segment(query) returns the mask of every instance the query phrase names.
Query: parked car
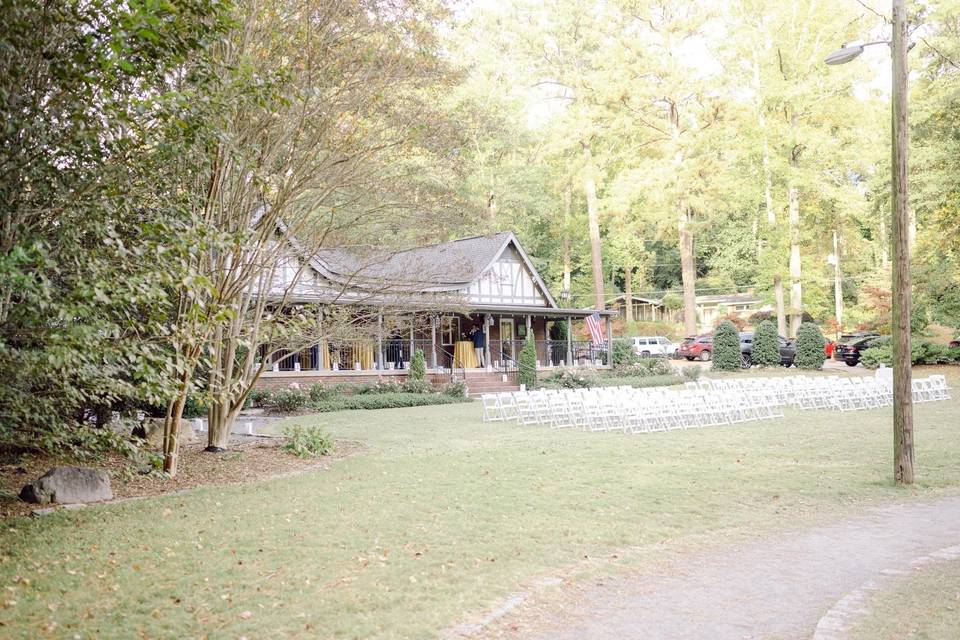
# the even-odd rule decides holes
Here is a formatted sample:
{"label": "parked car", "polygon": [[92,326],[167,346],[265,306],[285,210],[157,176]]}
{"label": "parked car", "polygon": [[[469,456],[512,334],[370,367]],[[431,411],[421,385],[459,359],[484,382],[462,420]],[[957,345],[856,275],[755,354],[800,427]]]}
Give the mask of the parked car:
{"label": "parked car", "polygon": [[712,347],[713,339],[712,335],[703,335],[699,336],[690,336],[685,338],[681,344],[677,352],[679,356],[691,360],[698,359],[702,361],[710,361],[712,356]]}
{"label": "parked car", "polygon": [[[780,358],[781,358],[781,366],[788,367],[794,364],[796,352],[796,343],[782,336],[778,336]],[[752,366],[753,332],[740,332],[740,345],[742,368],[748,368]]]}
{"label": "parked car", "polygon": [[834,352],[834,359],[841,360],[851,367],[856,366],[860,360],[861,352],[868,347],[871,342],[880,337],[879,334],[867,332],[859,332],[857,333],[841,335],[840,339],[837,341]]}
{"label": "parked car", "polygon": [[643,357],[660,356],[667,357],[672,356],[678,347],[667,338],[662,336],[638,336],[632,338],[634,351],[638,356]]}

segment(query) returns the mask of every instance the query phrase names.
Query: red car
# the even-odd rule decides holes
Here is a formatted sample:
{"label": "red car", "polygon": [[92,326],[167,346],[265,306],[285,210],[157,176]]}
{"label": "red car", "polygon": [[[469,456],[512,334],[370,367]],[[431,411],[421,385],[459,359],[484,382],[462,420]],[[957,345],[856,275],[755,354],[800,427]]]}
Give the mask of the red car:
{"label": "red car", "polygon": [[712,335],[702,335],[700,336],[690,336],[685,338],[677,351],[678,356],[691,360],[698,359],[702,361],[709,361],[712,356]]}

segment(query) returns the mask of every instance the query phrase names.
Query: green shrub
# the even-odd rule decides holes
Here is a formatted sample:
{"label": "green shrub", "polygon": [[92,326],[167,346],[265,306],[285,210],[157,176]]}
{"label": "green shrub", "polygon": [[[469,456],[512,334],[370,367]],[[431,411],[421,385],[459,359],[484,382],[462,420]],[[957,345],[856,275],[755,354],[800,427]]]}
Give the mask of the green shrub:
{"label": "green shrub", "polygon": [[253,389],[248,396],[254,407],[264,407],[272,405],[273,399],[273,392],[269,389]]}
{"label": "green shrub", "polygon": [[736,325],[725,319],[718,327],[714,334],[712,355],[713,361],[711,369],[721,371],[733,371],[741,368],[741,358],[739,334]]}
{"label": "green shrub", "polygon": [[318,426],[306,427],[299,425],[293,425],[284,428],[283,432],[288,440],[283,446],[284,450],[301,458],[328,455],[333,449],[334,445],[333,438]]}
{"label": "green shrub", "polygon": [[811,322],[803,322],[798,329],[796,347],[795,366],[802,369],[820,370],[827,356],[824,349],[826,342],[818,326]]}
{"label": "green shrub", "polygon": [[543,382],[545,386],[557,388],[589,388],[598,385],[598,380],[594,375],[572,369],[561,369],[546,377]]}
{"label": "green shrub", "polygon": [[872,369],[877,369],[881,363],[887,366],[892,366],[893,357],[892,352],[892,346],[888,344],[879,346],[872,346],[860,352],[860,361],[865,368]]}
{"label": "green shrub", "polygon": [[421,406],[451,404],[469,401],[464,397],[459,397],[438,393],[384,393],[382,394],[373,394],[342,396],[311,404],[311,408],[319,412],[330,412],[346,410],[372,410]]}
{"label": "green shrub", "polygon": [[437,390],[430,381],[420,379],[409,379],[401,385],[397,385],[396,389],[389,393],[397,393],[401,392],[417,394],[433,394],[437,392]]}
{"label": "green shrub", "polygon": [[298,389],[287,389],[276,392],[273,398],[273,405],[279,412],[293,412],[305,406],[308,402],[309,396]]}
{"label": "green shrub", "polygon": [[316,402],[324,400],[334,396],[337,394],[337,390],[333,387],[329,387],[318,383],[311,386],[308,392],[309,398],[311,402]]}
{"label": "green shrub", "polygon": [[615,366],[609,375],[616,377],[631,376],[648,376],[667,375],[675,373],[675,368],[669,361],[659,358],[642,358],[632,364]]}
{"label": "green shrub", "polygon": [[761,321],[754,334],[753,339],[751,360],[753,365],[766,366],[779,366],[781,362],[777,329],[774,323],[768,319]]}
{"label": "green shrub", "polygon": [[422,349],[416,349],[413,357],[411,361],[408,378],[410,380],[424,380],[426,376],[426,368],[424,354]]}
{"label": "green shrub", "polygon": [[536,351],[534,341],[528,338],[525,342],[518,359],[518,383],[525,386],[528,389],[533,389],[537,387]]}
{"label": "green shrub", "polygon": [[467,396],[467,386],[464,380],[454,379],[452,381],[443,387],[442,392],[445,395],[457,398],[462,398]]}
{"label": "green shrub", "polygon": [[689,382],[697,381],[701,375],[702,371],[700,366],[686,366],[678,368],[679,374],[684,382]]}
{"label": "green shrub", "polygon": [[395,382],[379,380],[373,384],[361,385],[356,386],[352,391],[355,395],[384,393],[395,393],[404,391],[403,384]]}
{"label": "green shrub", "polygon": [[632,341],[621,339],[615,339],[613,342],[613,360],[614,366],[625,365],[632,365],[640,359],[634,351]]}

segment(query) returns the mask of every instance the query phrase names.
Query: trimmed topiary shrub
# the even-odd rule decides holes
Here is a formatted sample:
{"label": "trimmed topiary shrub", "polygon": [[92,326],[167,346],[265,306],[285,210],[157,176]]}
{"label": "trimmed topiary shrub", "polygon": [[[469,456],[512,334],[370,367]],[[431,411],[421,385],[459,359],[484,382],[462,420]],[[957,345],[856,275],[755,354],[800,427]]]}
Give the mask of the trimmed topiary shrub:
{"label": "trimmed topiary shrub", "polygon": [[426,374],[425,358],[422,349],[416,349],[410,365],[408,380],[425,380]]}
{"label": "trimmed topiary shrub", "polygon": [[741,356],[739,334],[736,325],[725,319],[718,327],[714,334],[713,341],[713,351],[712,356],[713,360],[712,369],[722,371],[733,371],[741,368]]}
{"label": "trimmed topiary shrub", "polygon": [[536,366],[537,362],[535,344],[533,340],[527,338],[519,355],[518,364],[518,383],[525,386],[529,390],[537,387],[537,373]]}
{"label": "trimmed topiary shrub", "polygon": [[822,369],[826,356],[824,348],[826,343],[825,339],[817,325],[811,322],[803,322],[800,326],[797,334],[795,364],[796,368],[817,370]]}
{"label": "trimmed topiary shrub", "polygon": [[781,362],[777,329],[773,322],[768,319],[762,321],[757,328],[753,336],[752,353],[752,364],[762,366],[778,366]]}

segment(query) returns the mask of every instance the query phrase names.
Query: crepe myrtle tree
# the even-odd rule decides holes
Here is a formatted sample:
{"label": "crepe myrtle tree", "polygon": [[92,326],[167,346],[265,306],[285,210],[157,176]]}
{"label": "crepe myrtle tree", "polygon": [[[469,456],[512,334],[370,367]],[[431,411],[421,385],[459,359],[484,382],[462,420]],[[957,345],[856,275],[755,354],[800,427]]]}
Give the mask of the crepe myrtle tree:
{"label": "crepe myrtle tree", "polygon": [[778,366],[781,362],[779,350],[779,340],[776,325],[770,319],[761,321],[755,332],[753,338],[751,360],[752,364],[762,366]]}
{"label": "crepe myrtle tree", "polygon": [[740,369],[742,363],[741,356],[739,334],[736,326],[728,320],[723,320],[714,333],[712,359],[712,370],[729,371]]}

